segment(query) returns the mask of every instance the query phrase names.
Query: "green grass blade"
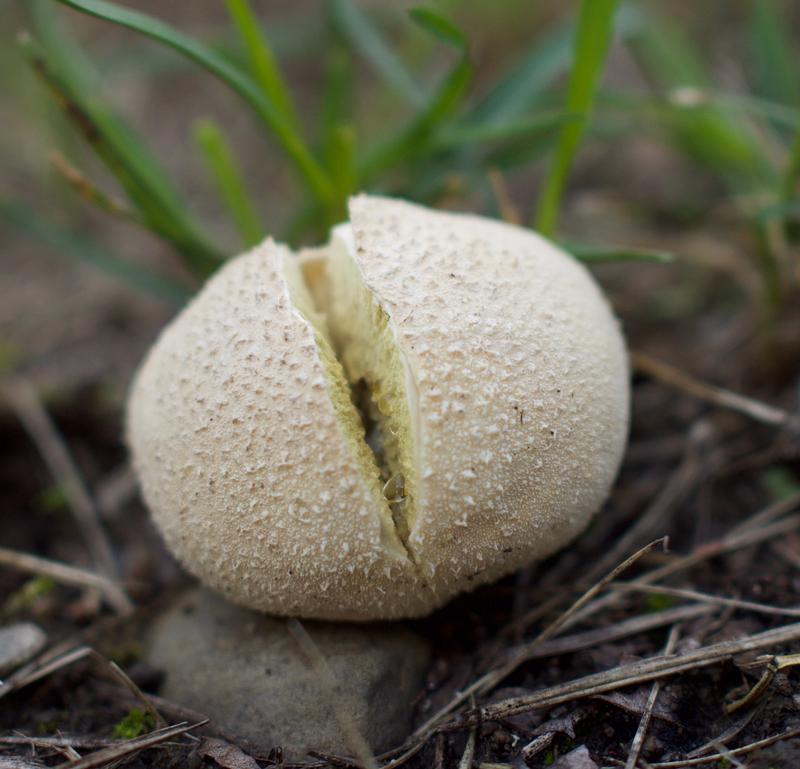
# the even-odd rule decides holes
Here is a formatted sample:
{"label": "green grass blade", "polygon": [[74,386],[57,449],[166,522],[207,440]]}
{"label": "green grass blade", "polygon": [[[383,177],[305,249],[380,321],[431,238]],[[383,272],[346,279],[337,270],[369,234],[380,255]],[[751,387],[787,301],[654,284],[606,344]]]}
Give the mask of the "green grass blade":
{"label": "green grass blade", "polygon": [[274,135],[286,154],[293,162],[315,197],[325,205],[330,203],[333,191],[329,179],[307,148],[302,138],[292,125],[251,78],[214,50],[163,22],[145,14],[118,6],[104,0],[57,0],[63,4],[90,15],[119,25],[140,33],[169,47],[198,64],[225,83],[249,105]]}
{"label": "green grass blade", "polygon": [[358,189],[356,164],[355,160],[356,136],[355,130],[350,124],[340,123],[334,127],[329,140],[327,150],[327,158],[340,205],[332,224],[346,217],[346,199]]}
{"label": "green grass blade", "polygon": [[426,95],[404,65],[385,41],[372,20],[351,0],[329,0],[328,7],[331,20],[336,29],[355,51],[368,61],[389,87],[410,105],[418,109],[426,104]]}
{"label": "green grass blade", "polygon": [[295,109],[271,48],[260,27],[259,22],[247,0],[225,0],[228,11],[245,46],[253,75],[261,87],[267,99],[271,101],[288,122],[297,128],[299,123]]}
{"label": "green grass blade", "polygon": [[747,26],[752,54],[753,85],[756,91],[762,96],[782,103],[796,105],[800,104],[800,86],[797,79],[798,64],[794,49],[794,42],[786,22],[781,18],[773,0],[756,0],[753,6],[750,22]]}
{"label": "green grass blade", "polygon": [[559,141],[535,213],[535,227],[546,236],[552,235],[556,230],[559,211],[569,171],[581,140],[593,101],[612,35],[614,14],[619,0],[582,0],[574,42],[573,62],[567,89],[566,111],[583,115],[583,121],[566,125],[561,130]]}
{"label": "green grass blade", "polygon": [[800,130],[798,130],[795,135],[789,151],[789,157],[781,181],[779,193],[779,203],[786,203],[797,197],[797,189],[800,178]]}
{"label": "green grass blade", "polygon": [[431,11],[415,9],[410,12],[413,20],[443,41],[454,47],[459,53],[458,60],[441,82],[426,104],[411,120],[395,134],[370,149],[359,169],[360,178],[369,180],[399,162],[419,156],[427,147],[428,142],[443,122],[453,114],[459,105],[472,79],[473,69],[464,37],[452,24]]}
{"label": "green grass blade", "polygon": [[644,249],[619,246],[594,246],[572,243],[560,243],[563,248],[584,263],[601,263],[627,261],[625,262],[643,262],[668,263],[674,261],[674,255],[670,252],[654,249]]}
{"label": "green grass blade", "polygon": [[[56,83],[50,85],[59,89],[58,97],[75,100],[82,111],[86,112],[105,137],[107,142],[115,147],[118,154],[127,158],[128,164],[136,168],[139,175],[146,179],[148,188],[157,191],[160,207],[166,199],[172,209],[177,210],[185,207],[178,192],[173,187],[166,173],[141,139],[124,121],[96,96],[100,85],[100,79],[94,67],[81,48],[62,30],[57,22],[54,3],[50,0],[30,0],[28,8],[40,46],[24,39],[20,43],[34,67],[46,67],[48,77]],[[37,63],[37,56],[42,60]]]}
{"label": "green grass blade", "polygon": [[328,52],[325,82],[322,98],[319,141],[325,166],[334,186],[337,203],[330,211],[329,224],[334,224],[346,216],[346,203],[348,196],[358,189],[356,161],[356,131],[350,120],[352,101],[353,72],[350,51],[336,39]]}
{"label": "green grass blade", "polygon": [[435,148],[447,149],[471,145],[478,145],[482,147],[490,143],[513,140],[522,140],[532,138],[570,123],[579,121],[582,116],[561,111],[544,111],[526,118],[504,122],[473,124],[469,122],[452,126],[442,130],[434,139]]}
{"label": "green grass blade", "polygon": [[221,199],[227,208],[237,228],[245,246],[250,247],[261,241],[265,233],[248,194],[244,180],[228,143],[218,125],[210,120],[201,120],[196,122],[193,130],[194,138],[202,154]]}
{"label": "green grass blade", "polygon": [[772,186],[774,174],[760,144],[748,128],[746,121],[731,118],[729,111],[701,98],[692,98],[714,91],[705,67],[695,48],[682,30],[667,19],[652,16],[647,18],[630,42],[632,49],[648,75],[660,90],[671,94],[670,113],[666,128],[671,131],[675,142],[684,152],[719,175],[734,192],[751,193],[756,189]]}
{"label": "green grass blade", "polygon": [[409,16],[419,25],[441,41],[461,51],[466,50],[467,42],[465,36],[454,24],[438,13],[427,8],[417,7],[409,10]]}
{"label": "green grass blade", "polygon": [[202,275],[210,274],[219,264],[221,255],[195,226],[179,202],[162,183],[160,177],[151,173],[151,168],[146,164],[139,165],[137,151],[125,142],[125,133],[117,130],[113,118],[87,102],[82,95],[68,85],[46,60],[44,51],[30,38],[22,38],[21,43],[22,49],[35,71],[50,89],[68,117],[115,176],[139,212],[141,221],[150,229],[173,244],[195,271]]}
{"label": "green grass blade", "polygon": [[187,287],[163,277],[152,273],[132,263],[118,258],[98,248],[95,244],[76,233],[68,230],[43,217],[32,208],[12,201],[0,199],[0,218],[25,235],[50,248],[56,253],[90,265],[103,271],[128,285],[176,305],[183,304],[192,293]]}
{"label": "green grass blade", "polygon": [[547,34],[543,40],[537,41],[530,52],[514,65],[470,113],[467,118],[471,122],[497,122],[515,119],[529,109],[536,97],[541,95],[569,66],[571,45],[574,38],[574,24],[561,24]]}

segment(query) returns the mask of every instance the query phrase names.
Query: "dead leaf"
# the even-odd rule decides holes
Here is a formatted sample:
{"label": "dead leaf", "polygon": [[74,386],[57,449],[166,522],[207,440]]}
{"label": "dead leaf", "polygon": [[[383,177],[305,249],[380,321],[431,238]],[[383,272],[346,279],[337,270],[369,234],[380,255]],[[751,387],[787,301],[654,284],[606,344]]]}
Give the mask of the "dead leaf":
{"label": "dead leaf", "polygon": [[223,740],[212,738],[205,738],[196,751],[198,757],[210,759],[224,769],[260,769],[259,764],[252,757],[245,753],[242,749]]}
{"label": "dead leaf", "polygon": [[[650,691],[650,686],[639,687],[632,692],[613,692],[596,696],[591,699],[603,701],[615,706],[634,716],[641,716],[645,709]],[[656,701],[652,716],[675,725],[681,725],[680,719],[675,714],[671,705],[674,699],[668,690],[664,689]]]}
{"label": "dead leaf", "polygon": [[534,736],[550,733],[562,734],[574,739],[576,735],[575,726],[585,715],[585,710],[579,707],[571,710],[566,714],[550,719],[543,723],[534,730]]}

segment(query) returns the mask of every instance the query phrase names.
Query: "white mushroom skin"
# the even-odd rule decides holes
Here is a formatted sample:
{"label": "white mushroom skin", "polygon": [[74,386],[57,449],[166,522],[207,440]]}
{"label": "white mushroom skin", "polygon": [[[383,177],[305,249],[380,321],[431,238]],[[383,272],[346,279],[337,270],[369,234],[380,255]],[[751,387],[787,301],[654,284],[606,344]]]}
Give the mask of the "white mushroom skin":
{"label": "white mushroom skin", "polygon": [[160,336],[139,371],[128,404],[128,440],[146,501],[168,545],[189,571],[236,603],[275,614],[333,620],[394,619],[426,615],[458,594],[508,574],[557,550],[579,534],[606,497],[621,461],[628,428],[629,376],[624,342],[612,312],[586,269],[546,240],[527,230],[480,217],[432,211],[403,201],[362,195],[350,201],[350,223],[337,228],[329,246],[297,256],[271,239],[226,264]]}

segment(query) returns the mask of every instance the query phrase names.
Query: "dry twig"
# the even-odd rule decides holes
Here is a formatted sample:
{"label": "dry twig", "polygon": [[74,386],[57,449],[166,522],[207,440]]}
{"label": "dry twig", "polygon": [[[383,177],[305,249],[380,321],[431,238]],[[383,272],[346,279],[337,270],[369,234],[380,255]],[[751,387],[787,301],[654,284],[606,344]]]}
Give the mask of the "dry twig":
{"label": "dry twig", "polygon": [[22,379],[17,378],[2,385],[2,393],[38,449],[54,478],[66,496],[97,570],[112,579],[117,574],[112,549],[93,502],[63,439],[44,408],[37,394],[31,385]]}
{"label": "dry twig", "polygon": [[429,733],[442,718],[450,713],[476,693],[486,693],[514,671],[521,664],[530,658],[531,651],[538,645],[551,638],[563,629],[574,615],[618,576],[658,545],[666,543],[666,539],[662,538],[648,544],[626,559],[582,595],[532,641],[500,667],[489,671],[453,697],[447,704],[433,715],[412,733],[412,738],[420,738]]}
{"label": "dry twig", "polygon": [[667,364],[639,352],[632,352],[631,357],[632,365],[636,370],[670,386],[700,399],[737,412],[762,423],[773,426],[791,426],[796,427],[800,424],[800,420],[797,415],[754,399],[723,388],[705,383]]}
{"label": "dry twig", "polygon": [[767,604],[713,595],[694,590],[641,583],[635,581],[614,583],[610,586],[612,590],[620,592],[636,592],[677,597],[709,604],[732,607],[737,609],[777,616],[800,618],[800,608],[777,607]]}
{"label": "dry twig", "polygon": [[[662,685],[660,680],[656,680],[652,685],[651,690],[634,737],[628,757],[624,769],[635,769],[653,712]],[[664,649],[664,656],[671,655],[677,642],[678,634],[678,626],[673,626]]]}
{"label": "dry twig", "polygon": [[0,547],[0,565],[6,566],[29,573],[46,575],[56,581],[71,586],[98,590],[105,599],[109,606],[122,616],[130,615],[134,611],[134,606],[122,588],[111,579],[77,567],[37,556]]}
{"label": "dry twig", "polygon": [[[537,710],[615,690],[627,686],[655,680],[687,671],[704,668],[741,653],[763,649],[800,640],[800,623],[795,623],[733,641],[726,641],[676,655],[661,655],[577,679],[568,683],[547,688],[529,695],[513,698],[485,706],[468,717],[466,723],[471,723],[477,717],[483,720],[495,720],[530,711]],[[465,721],[455,721],[446,726],[450,728],[463,728]]]}
{"label": "dry twig", "polygon": [[786,739],[792,738],[800,735],[800,728],[795,728],[778,733],[767,738],[750,743],[744,746],[727,751],[700,757],[666,762],[650,763],[647,769],[685,769],[685,767],[698,766],[715,763],[727,759],[731,756],[736,757],[747,754]]}
{"label": "dry twig", "polygon": [[173,738],[203,726],[203,722],[191,724],[180,724],[150,733],[141,737],[125,741],[120,744],[101,749],[87,756],[77,760],[68,761],[58,765],[56,769],[94,769],[127,757],[146,749],[156,746]]}

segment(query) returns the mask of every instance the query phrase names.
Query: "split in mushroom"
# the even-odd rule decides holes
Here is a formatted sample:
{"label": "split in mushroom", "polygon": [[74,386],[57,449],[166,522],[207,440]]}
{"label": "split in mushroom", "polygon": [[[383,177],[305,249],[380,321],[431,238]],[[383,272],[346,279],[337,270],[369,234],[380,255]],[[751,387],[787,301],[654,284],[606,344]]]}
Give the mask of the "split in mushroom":
{"label": "split in mushroom", "polygon": [[414,522],[414,496],[417,476],[412,411],[416,406],[414,379],[395,338],[392,320],[376,295],[366,286],[353,256],[354,247],[349,225],[343,225],[335,229],[331,242],[325,247],[307,251],[299,258],[288,255],[284,258],[283,273],[292,303],[312,328],[341,430],[351,444],[354,455],[374,491],[387,538],[392,539],[389,527],[413,561],[413,553],[408,550],[408,538]]}

